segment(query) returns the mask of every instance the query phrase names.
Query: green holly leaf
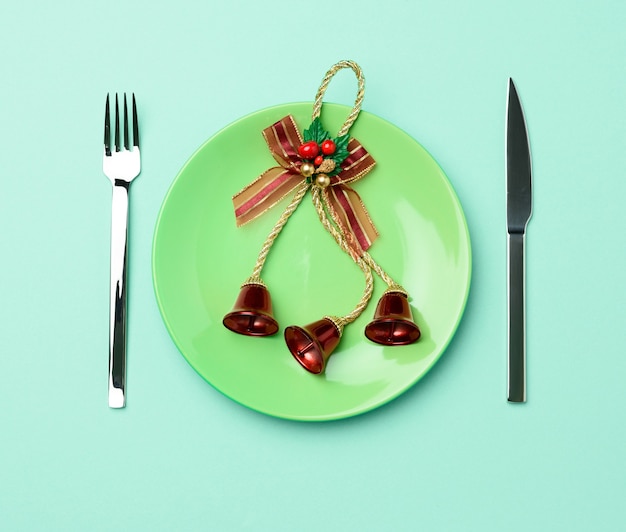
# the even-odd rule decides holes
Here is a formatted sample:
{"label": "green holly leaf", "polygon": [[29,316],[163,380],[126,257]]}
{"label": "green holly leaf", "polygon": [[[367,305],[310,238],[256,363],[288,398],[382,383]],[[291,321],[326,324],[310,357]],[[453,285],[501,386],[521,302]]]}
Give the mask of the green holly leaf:
{"label": "green holly leaf", "polygon": [[349,140],[349,134],[345,134],[343,135],[338,137],[334,139],[333,139],[335,143],[337,152],[338,151],[343,149],[347,151],[347,147]]}
{"label": "green holly leaf", "polygon": [[349,154],[348,150],[344,148],[340,149],[337,149],[333,154],[331,157],[335,162],[338,165],[342,163],[346,158]]}
{"label": "green holly leaf", "polygon": [[316,117],[313,121],[308,129],[304,130],[303,136],[305,142],[311,141],[315,141],[319,145],[325,140],[329,139],[330,137],[329,133],[324,129],[321,123],[320,117]]}
{"label": "green holly leaf", "polygon": [[331,172],[327,174],[330,178],[331,177],[335,176],[341,172],[341,168],[340,166],[336,166],[336,168]]}
{"label": "green holly leaf", "polygon": [[347,146],[349,141],[349,135],[347,134],[336,138],[332,140],[334,140],[336,147],[334,152],[331,157],[335,162],[339,166],[345,159],[349,153]]}

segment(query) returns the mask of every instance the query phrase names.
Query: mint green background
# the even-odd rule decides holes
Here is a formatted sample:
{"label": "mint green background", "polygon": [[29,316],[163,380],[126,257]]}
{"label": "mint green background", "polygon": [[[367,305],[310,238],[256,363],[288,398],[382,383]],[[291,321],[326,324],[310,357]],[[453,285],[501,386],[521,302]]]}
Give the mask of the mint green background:
{"label": "mint green background", "polygon": [[[625,3],[616,1],[570,2],[523,1],[415,2],[395,0],[354,3],[273,1],[263,2],[66,2],[3,2],[0,8],[0,251],[0,403],[0,529],[9,531],[70,530],[434,531],[621,530],[626,522],[624,299],[624,215],[626,148]],[[203,382],[176,351],[158,314],[150,274],[152,236],[157,213],[172,179],[195,149],[222,127],[246,114],[268,106],[312,98],[325,69],[343,57],[359,61],[367,78],[365,109],[401,127],[428,148],[450,178],[465,209],[473,244],[473,282],[465,317],[453,342],[434,369],[408,393],[376,411],[348,420],[311,425],[274,419],[239,406]],[[101,172],[102,113],[106,91],[135,91],[141,119],[143,170],[132,191],[129,315],[128,408],[114,412],[106,406],[110,185]],[[505,401],[506,320],[503,143],[506,79],[514,77],[526,110],[534,161],[535,207],[528,234],[528,404],[512,406]],[[354,80],[346,74],[332,83],[326,99],[350,104],[354,93]]]}

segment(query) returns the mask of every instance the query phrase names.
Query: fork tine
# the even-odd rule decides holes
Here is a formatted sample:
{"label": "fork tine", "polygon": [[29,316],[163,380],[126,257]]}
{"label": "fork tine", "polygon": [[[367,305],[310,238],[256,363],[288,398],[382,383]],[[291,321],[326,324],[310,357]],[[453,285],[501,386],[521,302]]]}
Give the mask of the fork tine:
{"label": "fork tine", "polygon": [[133,92],[132,97],[132,101],[133,109],[132,107],[133,119],[133,132],[134,146],[139,147],[139,134],[138,123],[136,103],[135,96]]}
{"label": "fork tine", "polygon": [[116,110],[115,123],[115,148],[116,152],[120,152],[120,132],[119,115],[119,111],[118,96],[116,92],[115,112]]}
{"label": "fork tine", "polygon": [[129,150],[129,138],[128,119],[127,102],[126,93],[124,93],[124,106],[123,104],[124,110],[124,146],[126,150]]}
{"label": "fork tine", "polygon": [[109,94],[107,94],[105,108],[105,113],[104,136],[104,146],[106,155],[109,156],[111,155],[110,144],[110,119],[109,98]]}

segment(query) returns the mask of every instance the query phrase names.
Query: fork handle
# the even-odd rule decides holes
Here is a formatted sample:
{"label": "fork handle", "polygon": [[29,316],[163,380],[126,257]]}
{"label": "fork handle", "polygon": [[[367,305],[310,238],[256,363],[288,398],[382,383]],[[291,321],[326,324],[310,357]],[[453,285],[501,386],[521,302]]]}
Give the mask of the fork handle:
{"label": "fork handle", "polygon": [[109,356],[108,401],[110,408],[125,408],[126,338],[126,302],[127,256],[128,230],[129,195],[129,183],[116,180],[112,188],[111,248],[110,289],[110,333]]}

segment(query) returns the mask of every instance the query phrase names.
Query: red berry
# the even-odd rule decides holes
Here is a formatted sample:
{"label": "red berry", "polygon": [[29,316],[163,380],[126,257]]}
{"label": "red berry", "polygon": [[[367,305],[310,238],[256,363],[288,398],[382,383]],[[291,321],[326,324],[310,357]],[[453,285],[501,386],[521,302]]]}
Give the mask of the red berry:
{"label": "red berry", "polygon": [[319,151],[319,147],[315,141],[309,141],[304,143],[299,146],[298,151],[299,155],[304,159],[314,159],[318,155]]}
{"label": "red berry", "polygon": [[322,155],[318,155],[316,158],[315,156],[314,163],[317,167],[318,166],[322,163],[324,159]]}
{"label": "red berry", "polygon": [[329,139],[323,142],[321,146],[322,153],[326,155],[331,155],[335,152],[336,148],[335,142],[333,140]]}

